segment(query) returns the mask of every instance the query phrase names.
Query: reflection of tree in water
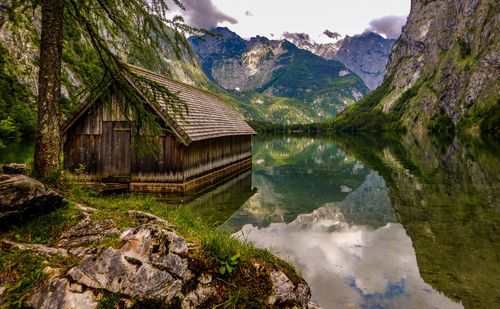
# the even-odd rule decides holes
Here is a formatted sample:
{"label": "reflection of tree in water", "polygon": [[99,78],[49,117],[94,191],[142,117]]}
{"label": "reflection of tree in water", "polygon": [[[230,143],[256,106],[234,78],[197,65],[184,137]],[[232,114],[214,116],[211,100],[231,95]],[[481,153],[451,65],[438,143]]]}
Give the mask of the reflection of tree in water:
{"label": "reflection of tree in water", "polygon": [[500,306],[500,234],[498,230],[500,223],[500,160],[499,156],[500,145],[491,138],[487,140],[456,138],[451,141],[444,142],[426,137],[415,137],[408,135],[399,141],[368,136],[335,137],[336,141],[348,152],[368,166],[380,172],[388,184],[389,194],[398,219],[402,223],[413,242],[421,275],[425,281],[451,298],[461,301],[466,308],[492,308]]}

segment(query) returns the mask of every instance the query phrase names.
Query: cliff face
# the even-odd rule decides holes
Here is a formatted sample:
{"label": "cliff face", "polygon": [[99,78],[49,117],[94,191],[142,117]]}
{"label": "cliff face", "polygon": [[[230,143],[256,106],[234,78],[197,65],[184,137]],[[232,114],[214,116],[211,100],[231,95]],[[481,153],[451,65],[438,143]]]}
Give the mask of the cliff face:
{"label": "cliff face", "polygon": [[395,45],[387,67],[386,81],[390,84],[384,96],[375,108],[389,114],[396,115],[406,127],[420,131],[424,131],[438,122],[449,122],[465,129],[469,128],[487,130],[499,130],[500,107],[499,97],[500,85],[500,25],[499,2],[495,0],[412,0],[411,12],[401,36]]}
{"label": "cliff face", "polygon": [[351,37],[349,36],[331,43],[325,43],[323,44],[312,41],[307,37],[298,36],[286,38],[298,47],[309,51],[317,55],[326,59],[339,61],[352,71],[362,78],[364,82],[371,91],[381,85],[384,77],[387,63],[392,50],[392,47],[396,40],[392,39],[386,39],[379,35],[373,32],[368,32]]}
{"label": "cliff face", "polygon": [[363,79],[366,84],[372,91],[381,85],[385,75],[385,69],[391,53],[395,39],[386,39],[375,33],[371,32],[358,35],[352,37],[346,36],[340,48],[333,58],[341,62]]}
{"label": "cliff face", "polygon": [[237,91],[256,91],[268,95],[298,99],[307,108],[313,107],[320,119],[326,119],[334,117],[339,112],[363,97],[368,91],[362,80],[337,61],[325,59],[299,48],[287,41],[269,40],[263,37],[256,37],[246,41],[226,28],[218,28],[212,31],[222,36],[216,37],[204,36],[204,42],[194,38],[190,39],[195,51],[199,57],[204,71],[211,79],[226,89],[233,89]]}

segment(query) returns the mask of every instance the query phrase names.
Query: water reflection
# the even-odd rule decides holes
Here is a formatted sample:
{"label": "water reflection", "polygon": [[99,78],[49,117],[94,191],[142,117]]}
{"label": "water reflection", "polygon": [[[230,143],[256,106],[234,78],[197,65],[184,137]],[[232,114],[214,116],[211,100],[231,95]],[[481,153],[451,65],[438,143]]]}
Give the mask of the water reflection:
{"label": "water reflection", "polygon": [[0,163],[4,164],[11,163],[25,163],[33,160],[35,140],[24,140],[18,139],[8,142],[5,149],[0,149]]}
{"label": "water reflection", "polygon": [[462,308],[460,304],[455,303],[437,292],[420,278],[412,243],[401,224],[379,221],[376,228],[366,225],[348,224],[341,209],[353,209],[353,205],[365,205],[368,210],[372,207],[390,208],[391,204],[385,188],[384,180],[375,172],[371,172],[362,185],[351,193],[342,202],[330,203],[307,214],[301,214],[291,223],[272,223],[268,226],[261,228],[247,224],[234,236],[251,241],[261,248],[267,248],[291,262],[297,267],[311,287],[314,300],[325,308]]}
{"label": "water reflection", "polygon": [[[291,261],[301,272],[312,287],[313,298],[325,308],[461,308],[500,308],[500,175],[500,144],[497,135],[484,139],[463,137],[445,140],[422,136],[407,135],[403,137],[371,135],[352,135],[328,137],[276,137],[258,138],[253,141],[253,172],[244,174],[183,204],[211,223],[254,242],[260,247],[269,248]],[[2,161],[8,160],[4,151],[1,155]]]}
{"label": "water reflection", "polygon": [[195,213],[201,217],[210,224],[216,226],[220,225],[229,218],[248,200],[256,193],[256,188],[252,187],[252,171],[247,171],[212,189],[184,203],[183,207],[190,208],[194,214]]}
{"label": "water reflection", "polygon": [[500,148],[497,135],[483,139],[463,137],[445,141],[429,137],[408,135],[396,140],[389,140],[374,136],[337,137],[336,141],[347,151],[371,167],[380,172],[388,184],[388,192],[399,221],[412,239],[421,276],[428,283],[449,297],[463,303],[466,308],[500,308],[500,235],[498,231],[500,224]]}
{"label": "water reflection", "polygon": [[[345,200],[351,191],[355,190],[365,181],[370,170],[353,157],[348,155],[329,139],[306,137],[285,137],[272,139],[254,140],[253,145],[253,185],[259,191],[239,209],[222,227],[233,232],[240,229],[244,225],[250,223],[255,226],[264,227],[272,223],[293,221],[298,215],[311,212],[326,204]],[[353,222],[365,224],[376,227],[386,224],[387,220],[395,221],[395,216],[390,204],[376,203],[375,193],[373,203],[368,205],[349,198],[350,203],[345,203],[342,210],[348,222]],[[374,186],[369,190],[385,191],[385,187],[382,189]]]}

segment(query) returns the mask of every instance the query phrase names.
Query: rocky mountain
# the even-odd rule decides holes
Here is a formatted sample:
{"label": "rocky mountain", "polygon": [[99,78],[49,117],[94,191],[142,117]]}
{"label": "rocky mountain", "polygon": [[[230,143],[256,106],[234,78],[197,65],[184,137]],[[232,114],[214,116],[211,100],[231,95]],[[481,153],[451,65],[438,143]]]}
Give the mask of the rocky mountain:
{"label": "rocky mountain", "polygon": [[363,97],[368,91],[362,80],[337,61],[325,59],[302,49],[285,40],[270,40],[264,37],[254,37],[247,41],[226,28],[216,28],[213,32],[219,35],[215,37],[209,36],[204,36],[202,41],[196,38],[190,39],[194,49],[200,60],[203,70],[209,78],[225,88],[243,92],[248,91],[254,91],[267,95],[299,99],[303,105],[313,107],[320,119],[326,119],[335,117],[337,113]]}
{"label": "rocky mountain", "polygon": [[344,39],[340,48],[333,58],[341,62],[352,71],[361,77],[370,90],[374,90],[381,85],[385,75],[385,69],[391,53],[393,45],[396,40],[392,39],[386,39],[379,35],[373,32],[369,32],[351,37],[347,35]]}
{"label": "rocky mountain", "polygon": [[[37,87],[38,65],[37,59],[39,46],[36,39],[40,34],[40,12],[18,6],[15,20],[10,20],[4,10],[0,12],[0,86],[0,140],[5,137],[18,136],[33,137],[36,130],[36,108],[35,99],[38,91]],[[236,111],[246,119],[282,123],[308,123],[321,120],[321,113],[316,110],[314,105],[304,103],[298,99],[273,96],[251,91],[243,93],[224,89],[208,78],[202,70],[197,57],[186,52],[181,59],[177,59],[172,51],[166,49],[160,59],[147,59],[139,52],[124,48],[129,53],[120,55],[124,61],[146,68],[219,95]],[[64,36],[62,85],[62,114],[68,116],[80,102],[80,95],[100,79],[102,71],[97,55],[75,25],[67,25]]]}
{"label": "rocky mountain", "polygon": [[395,44],[387,69],[384,85],[347,111],[340,118],[342,125],[358,126],[367,119],[373,119],[375,114],[380,121],[389,121],[420,132],[432,131],[451,132],[456,127],[461,130],[484,131],[500,131],[500,4],[494,0],[443,0],[439,1],[419,0],[412,0],[412,8],[406,25],[401,36]]}
{"label": "rocky mountain", "polygon": [[342,63],[349,69],[361,77],[370,90],[374,90],[381,85],[385,74],[385,69],[391,53],[392,47],[396,40],[392,39],[386,39],[379,35],[373,32],[367,32],[362,34],[353,36],[348,36],[333,43],[328,43],[324,44],[312,42],[307,38],[300,37],[286,38],[300,48],[308,50],[315,54],[324,58],[336,60]]}
{"label": "rocky mountain", "polygon": [[340,39],[334,42],[330,43],[317,43],[310,40],[309,36],[297,35],[287,35],[285,38],[292,43],[298,47],[298,48],[307,50],[313,53],[326,59],[335,59],[335,56],[341,47],[343,43],[343,39]]}

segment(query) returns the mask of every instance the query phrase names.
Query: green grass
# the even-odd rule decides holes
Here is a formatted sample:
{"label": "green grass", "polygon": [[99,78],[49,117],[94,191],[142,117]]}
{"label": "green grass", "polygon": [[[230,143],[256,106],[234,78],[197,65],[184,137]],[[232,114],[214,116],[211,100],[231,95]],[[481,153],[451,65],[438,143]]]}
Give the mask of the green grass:
{"label": "green grass", "polygon": [[66,204],[60,208],[48,214],[36,217],[31,220],[23,222],[17,225],[11,226],[7,232],[2,236],[7,237],[21,243],[36,243],[51,246],[55,246],[60,235],[67,229],[77,223],[79,211],[70,204]]}
{"label": "green grass", "polygon": [[1,249],[0,256],[0,276],[4,278],[8,283],[6,286],[7,296],[3,299],[5,308],[22,308],[25,301],[31,289],[43,283],[47,276],[43,271],[45,266],[42,259],[34,255],[30,251],[24,250],[15,250],[4,248]]}
{"label": "green grass", "polygon": [[[268,273],[255,270],[254,263],[283,271],[296,284],[304,281],[292,266],[271,254],[268,250],[256,249],[252,243],[239,241],[226,232],[221,231],[204,221],[190,210],[181,206],[176,207],[151,197],[127,195],[99,196],[76,183],[65,173],[58,182],[58,190],[71,200],[93,207],[98,210],[90,216],[95,220],[113,219],[115,227],[122,231],[130,227],[135,227],[144,223],[141,218],[131,217],[126,213],[130,210],[137,210],[152,213],[176,226],[176,232],[195,245],[188,255],[190,268],[195,274],[208,271],[213,277],[221,298],[226,301],[223,307],[243,307],[252,308],[265,306],[272,286]],[[48,265],[62,269],[63,273],[78,263],[78,259],[61,257],[51,258],[46,261],[32,252],[7,249],[2,249],[0,256],[1,276],[9,278],[8,294],[6,299],[8,308],[22,307],[28,293],[34,288],[42,284],[47,276],[42,270]],[[0,238],[6,238],[22,243],[36,243],[54,247],[62,233],[82,219],[81,212],[73,203],[69,203],[48,214],[23,222],[0,233]],[[99,303],[99,308],[111,308],[119,302],[120,295],[105,292]],[[123,242],[116,236],[109,236],[98,244],[92,244],[91,248],[101,246],[119,248]],[[240,255],[233,271],[221,274],[218,269],[236,254]],[[220,300],[213,300],[213,304],[220,303]],[[137,303],[139,307],[147,304]]]}
{"label": "green grass", "polygon": [[44,259],[45,257],[39,256],[28,250],[21,250],[2,247],[0,251],[0,277],[3,282],[8,282],[5,286],[6,292],[3,299],[3,308],[25,308],[25,304],[31,291],[44,283],[48,276],[44,271],[45,267],[59,268],[61,272],[65,272],[78,263],[79,259],[70,257],[62,257],[58,256]]}

